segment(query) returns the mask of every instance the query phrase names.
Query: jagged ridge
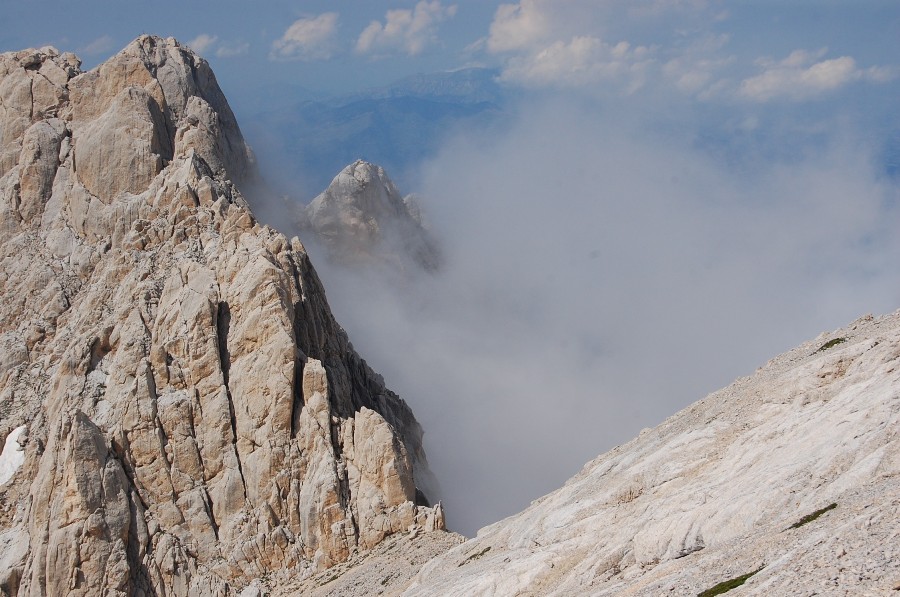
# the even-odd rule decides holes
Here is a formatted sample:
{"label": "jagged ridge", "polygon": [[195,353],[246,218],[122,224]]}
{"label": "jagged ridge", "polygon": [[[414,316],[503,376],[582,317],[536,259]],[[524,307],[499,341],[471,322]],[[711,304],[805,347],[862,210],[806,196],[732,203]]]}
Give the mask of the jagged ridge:
{"label": "jagged ridge", "polygon": [[420,427],[410,411],[356,353],[330,313],[321,285],[301,243],[257,224],[237,186],[255,176],[252,156],[207,63],[172,39],[143,36],[98,68],[84,74],[76,57],[47,48],[0,55],[0,292],[0,438],[24,425],[25,463],[0,493],[4,506],[0,522],[0,588],[8,594],[226,595],[260,575],[303,575],[332,565],[400,530],[443,528],[442,510],[416,504],[415,468],[426,470]]}

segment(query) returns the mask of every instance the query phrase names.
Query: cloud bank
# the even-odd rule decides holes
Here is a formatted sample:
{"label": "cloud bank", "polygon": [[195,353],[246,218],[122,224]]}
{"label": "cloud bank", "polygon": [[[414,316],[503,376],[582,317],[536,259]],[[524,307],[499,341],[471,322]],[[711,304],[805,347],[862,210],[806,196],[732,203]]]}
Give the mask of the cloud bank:
{"label": "cloud bank", "polygon": [[440,273],[413,278],[335,269],[316,258],[333,310],[361,353],[410,404],[426,431],[426,446],[442,491],[451,527],[467,533],[526,507],[529,501],[559,486],[588,460],[741,375],[749,374],[769,357],[865,313],[891,311],[900,304],[900,237],[900,197],[896,186],[880,178],[870,162],[865,144],[838,127],[791,160],[770,159],[755,164],[751,171],[729,165],[680,134],[649,120],[650,110],[636,102],[607,105],[556,99],[524,107],[514,127],[501,135],[472,132],[458,136],[422,173],[425,210],[442,242],[446,265]]}
{"label": "cloud bank", "polygon": [[506,82],[531,87],[592,89],[597,93],[630,95],[650,81],[657,92],[675,91],[701,99],[768,101],[772,100],[807,101],[857,82],[884,83],[897,77],[897,68],[890,66],[863,67],[850,55],[821,60],[826,51],[815,52],[799,49],[780,62],[754,56],[743,62],[728,50],[729,35],[721,32],[728,15],[709,2],[662,0],[632,3],[585,0],[522,0],[516,3],[499,5],[484,44],[488,52],[503,57],[504,63],[501,78]]}
{"label": "cloud bank", "polygon": [[[853,52],[795,49],[805,41],[779,40],[778,58],[763,58],[759,43],[735,42],[740,27],[718,27],[729,18],[712,3],[670,1],[524,0],[497,8],[488,35],[467,51],[486,53],[500,62],[501,79],[523,100],[509,120],[489,131],[459,131],[424,168],[415,187],[400,190],[421,193],[424,210],[442,244],[443,270],[431,275],[333,268],[309,245],[335,313],[359,351],[409,403],[426,430],[425,444],[442,489],[450,526],[467,534],[512,513],[561,484],[590,459],[793,346],[866,313],[890,312],[900,306],[900,192],[881,159],[891,87],[894,67],[871,66]],[[435,0],[372,22],[357,40],[357,51],[373,55],[422,52],[435,41],[436,23],[454,15]]]}

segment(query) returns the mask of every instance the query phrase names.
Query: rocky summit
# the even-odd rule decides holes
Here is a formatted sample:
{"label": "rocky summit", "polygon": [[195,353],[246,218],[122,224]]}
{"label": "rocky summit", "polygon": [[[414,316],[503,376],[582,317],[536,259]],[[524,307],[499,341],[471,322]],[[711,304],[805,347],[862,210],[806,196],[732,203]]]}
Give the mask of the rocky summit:
{"label": "rocky summit", "polygon": [[300,211],[298,218],[300,230],[309,233],[323,245],[330,260],[345,267],[375,267],[397,271],[412,269],[437,270],[441,262],[441,254],[437,243],[424,220],[416,197],[412,194],[402,197],[394,184],[381,167],[362,160],[358,160],[343,169],[333,180],[327,189]]}
{"label": "rocky summit", "polygon": [[408,407],[356,353],[331,314],[320,283],[302,244],[256,222],[240,189],[256,175],[252,155],[207,63],[175,40],[143,36],[99,67],[82,73],[77,57],[48,48],[0,54],[0,438],[7,440],[0,463],[0,593],[8,595],[230,595],[259,578],[304,578],[369,550],[393,534],[443,530],[441,506],[429,507],[420,480],[428,476],[421,429]]}

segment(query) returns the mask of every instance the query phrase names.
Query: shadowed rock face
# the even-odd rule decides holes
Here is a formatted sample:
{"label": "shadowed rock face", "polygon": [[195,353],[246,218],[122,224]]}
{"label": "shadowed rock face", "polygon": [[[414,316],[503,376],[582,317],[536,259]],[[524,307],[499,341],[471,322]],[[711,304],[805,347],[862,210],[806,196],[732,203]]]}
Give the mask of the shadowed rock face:
{"label": "shadowed rock face", "polygon": [[327,568],[401,530],[443,528],[442,510],[417,506],[415,471],[427,472],[419,426],[409,409],[357,355],[331,314],[320,283],[301,243],[257,224],[237,186],[255,176],[252,156],[207,63],[172,39],[143,36],[98,68],[82,74],[76,57],[48,48],[0,54],[0,438],[24,424],[25,463],[0,491],[0,594],[227,595],[259,575],[296,576]]}

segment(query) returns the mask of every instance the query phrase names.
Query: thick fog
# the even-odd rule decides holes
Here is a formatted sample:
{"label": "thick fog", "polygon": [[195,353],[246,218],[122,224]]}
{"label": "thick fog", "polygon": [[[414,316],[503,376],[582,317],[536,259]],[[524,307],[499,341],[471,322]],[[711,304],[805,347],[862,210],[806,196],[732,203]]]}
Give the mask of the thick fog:
{"label": "thick fog", "polygon": [[546,101],[522,109],[517,125],[501,135],[461,134],[421,173],[424,209],[443,248],[445,264],[441,272],[403,277],[379,271],[345,270],[316,258],[333,309],[359,351],[409,403],[426,430],[426,446],[450,526],[466,534],[514,513],[561,484],[589,460],[741,375],[748,375],[772,356],[865,314],[890,312],[900,304],[900,241],[896,185],[880,176],[862,141],[839,129],[813,143],[800,142],[792,157],[735,159],[699,146],[691,136],[667,132],[626,110],[613,115],[580,103]]}

